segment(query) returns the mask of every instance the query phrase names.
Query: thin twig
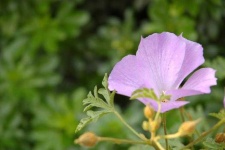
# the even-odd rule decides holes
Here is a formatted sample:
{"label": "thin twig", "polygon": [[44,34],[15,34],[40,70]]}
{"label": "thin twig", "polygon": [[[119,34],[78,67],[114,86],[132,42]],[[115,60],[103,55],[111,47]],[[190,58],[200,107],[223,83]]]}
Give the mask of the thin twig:
{"label": "thin twig", "polygon": [[[166,113],[163,113],[162,116],[162,120],[164,132],[165,137],[166,136],[167,134],[166,121]],[[169,149],[168,139],[165,138],[166,148],[166,150],[170,150]]]}

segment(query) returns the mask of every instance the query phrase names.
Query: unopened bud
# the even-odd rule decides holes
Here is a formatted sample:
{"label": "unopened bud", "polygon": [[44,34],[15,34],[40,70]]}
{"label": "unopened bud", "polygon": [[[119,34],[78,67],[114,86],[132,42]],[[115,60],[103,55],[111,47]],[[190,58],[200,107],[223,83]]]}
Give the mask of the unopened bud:
{"label": "unopened bud", "polygon": [[83,134],[79,137],[79,138],[74,141],[75,143],[86,147],[92,147],[96,145],[98,141],[98,137],[93,133],[91,132],[87,132]]}
{"label": "unopened bud", "polygon": [[149,107],[151,106],[146,105],[144,109],[144,114],[147,119],[149,119],[153,118],[155,113],[153,109],[154,108]]}
{"label": "unopened bud", "polygon": [[161,117],[160,117],[156,120],[154,120],[150,122],[150,127],[152,131],[156,131],[160,126],[161,122]]}
{"label": "unopened bud", "polygon": [[225,133],[218,133],[215,138],[215,142],[220,143],[225,143]]}
{"label": "unopened bud", "polygon": [[150,130],[149,129],[149,122],[148,121],[144,121],[142,124],[142,128],[146,131]]}
{"label": "unopened bud", "polygon": [[197,124],[200,120],[199,118],[198,120],[192,121],[187,121],[181,124],[180,129],[179,127],[178,133],[182,136],[186,135],[190,135],[193,134],[194,130],[195,132],[195,128]]}

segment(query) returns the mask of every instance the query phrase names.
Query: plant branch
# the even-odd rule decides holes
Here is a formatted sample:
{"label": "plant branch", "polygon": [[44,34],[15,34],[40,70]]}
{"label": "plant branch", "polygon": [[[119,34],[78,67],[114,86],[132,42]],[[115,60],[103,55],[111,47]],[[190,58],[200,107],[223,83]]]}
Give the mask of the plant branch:
{"label": "plant branch", "polygon": [[211,128],[207,131],[201,134],[198,138],[187,145],[182,148],[183,149],[193,146],[194,144],[199,142],[204,139],[207,135],[221,126],[225,123],[225,119],[224,119],[222,120],[221,120]]}
{"label": "plant branch", "polygon": [[155,117],[154,119],[156,122],[159,117],[161,110],[161,102],[158,101],[158,109]]}
{"label": "plant branch", "polygon": [[[166,115],[165,117],[166,113],[165,113],[163,114],[162,115],[162,120],[164,132],[165,137],[167,134],[166,121]],[[165,138],[166,148],[166,150],[169,150],[168,139]]]}
{"label": "plant branch", "polygon": [[114,110],[114,114],[118,117],[125,126],[129,129],[137,136],[141,139],[145,141],[148,140],[143,136],[142,136],[138,133],[136,132],[138,131],[134,131],[136,130],[132,128],[122,117],[118,112]]}
{"label": "plant branch", "polygon": [[118,144],[150,144],[146,142],[148,141],[138,141],[134,140],[122,139],[113,138],[107,137],[98,137],[98,141],[100,142],[104,141],[111,142]]}
{"label": "plant branch", "polygon": [[182,122],[185,122],[184,111],[183,107],[180,107],[179,109],[181,117]]}

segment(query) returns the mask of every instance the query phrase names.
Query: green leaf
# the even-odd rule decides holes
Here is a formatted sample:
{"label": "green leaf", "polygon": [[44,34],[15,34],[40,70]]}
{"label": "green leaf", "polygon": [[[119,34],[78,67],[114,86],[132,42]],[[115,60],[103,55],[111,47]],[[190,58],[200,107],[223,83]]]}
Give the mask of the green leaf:
{"label": "green leaf", "polygon": [[225,109],[222,110],[218,113],[210,113],[209,115],[217,118],[221,120],[225,118]]}
{"label": "green leaf", "polygon": [[[107,74],[106,73],[102,83],[102,84],[104,88],[100,88],[99,91],[96,85],[93,93],[93,95],[91,91],[87,96],[87,98],[83,100],[83,105],[85,105],[84,112],[85,110],[86,114],[88,117],[81,119],[81,120],[76,129],[75,133],[82,129],[84,127],[89,123],[92,122],[96,122],[99,118],[105,114],[109,113],[114,111],[114,99],[115,91],[114,91],[111,93],[108,88]],[[99,109],[92,110],[90,110],[94,107],[96,107]],[[99,94],[103,96],[99,97]]]}
{"label": "green leaf", "polygon": [[76,129],[75,133],[82,129],[84,127],[89,123],[91,122],[95,122],[100,118],[98,117],[104,116],[102,115],[112,112],[108,110],[107,112],[107,110],[95,111],[89,110],[88,112],[87,110],[87,115],[88,117],[81,119],[81,120]]}
{"label": "green leaf", "polygon": [[158,99],[153,89],[143,88],[139,89],[138,89],[133,92],[131,98],[130,99],[145,98],[150,98],[154,100],[158,100]]}
{"label": "green leaf", "polygon": [[109,105],[110,103],[110,93],[108,87],[108,77],[106,73],[103,79],[102,84],[104,88],[99,89],[98,93],[102,95],[103,95],[103,96]]}
{"label": "green leaf", "polygon": [[164,93],[162,93],[160,97],[161,102],[163,100],[170,100],[171,96],[172,95],[167,95]]}
{"label": "green leaf", "polygon": [[105,75],[102,82],[103,87],[108,90],[108,77],[106,73]]}
{"label": "green leaf", "polygon": [[209,60],[206,61],[204,65],[205,66],[214,68],[217,72],[216,71],[216,76],[219,77],[217,78],[221,80],[225,78],[225,70],[224,72],[225,68],[225,58],[221,57],[217,57],[211,61]]}
{"label": "green leaf", "polygon": [[103,95],[104,98],[107,102],[108,104],[110,101],[110,93],[109,95],[108,90],[102,88],[101,87],[98,91],[99,94]]}
{"label": "green leaf", "polygon": [[114,98],[116,91],[114,90],[110,95],[110,104],[113,108],[114,106]]}
{"label": "green leaf", "polygon": [[[95,95],[94,97],[93,95],[90,91],[86,99],[83,100],[83,105],[87,105],[84,110],[85,111],[86,111],[93,107],[97,107],[105,109],[109,109],[110,107],[105,101],[98,97],[98,93],[97,96],[95,92],[94,96]],[[96,90],[96,87],[95,88]]]}
{"label": "green leaf", "polygon": [[224,150],[225,146],[225,143],[217,143],[213,140],[215,139],[210,138],[207,138],[203,143],[203,144],[207,149],[212,150]]}

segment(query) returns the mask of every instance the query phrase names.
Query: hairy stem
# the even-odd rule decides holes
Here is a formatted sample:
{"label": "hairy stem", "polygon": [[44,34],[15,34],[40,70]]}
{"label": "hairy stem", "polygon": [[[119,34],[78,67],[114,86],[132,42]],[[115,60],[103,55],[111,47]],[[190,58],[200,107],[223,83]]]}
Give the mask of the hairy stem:
{"label": "hairy stem", "polygon": [[156,122],[159,117],[161,110],[161,102],[158,102],[158,109],[154,120],[155,120]]}
{"label": "hairy stem", "polygon": [[114,111],[114,113],[121,121],[125,126],[133,132],[136,136],[145,141],[148,140],[143,136],[142,136],[138,133],[136,132],[138,131],[134,131],[136,130],[132,128],[122,117],[117,111]]}
{"label": "hairy stem", "polygon": [[[165,137],[167,134],[166,121],[166,113],[165,113],[163,114],[162,115],[162,120],[164,132]],[[166,148],[166,150],[169,150],[168,139],[165,138]]]}
{"label": "hairy stem", "polygon": [[185,122],[184,111],[183,107],[180,107],[179,109],[181,117],[182,122]]}
{"label": "hairy stem", "polygon": [[157,140],[153,140],[153,145],[156,150],[165,150]]}
{"label": "hairy stem", "polygon": [[107,137],[98,137],[98,141],[100,142],[103,141],[112,142],[116,144],[150,144],[145,141],[138,141],[134,140],[122,139],[113,138]]}
{"label": "hairy stem", "polygon": [[155,139],[157,140],[160,139],[172,139],[180,137],[180,135],[177,131],[177,133],[164,135],[157,136]]}

